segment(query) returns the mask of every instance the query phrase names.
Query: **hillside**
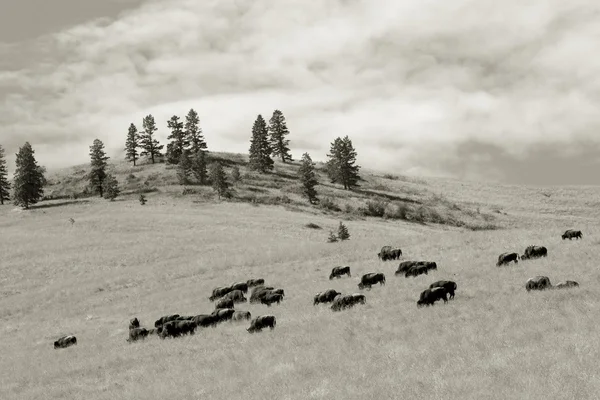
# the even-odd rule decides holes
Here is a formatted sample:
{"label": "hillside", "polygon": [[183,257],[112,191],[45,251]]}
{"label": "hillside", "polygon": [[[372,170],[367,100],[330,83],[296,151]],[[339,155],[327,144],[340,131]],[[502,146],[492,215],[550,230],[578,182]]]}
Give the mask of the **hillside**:
{"label": "hillside", "polygon": [[[0,399],[128,398],[221,399],[396,399],[593,399],[600,393],[600,382],[595,377],[600,349],[594,312],[600,308],[597,257],[600,246],[600,187],[541,188],[456,181],[448,179],[419,179],[364,171],[360,191],[345,191],[328,183],[321,171],[320,195],[339,207],[312,207],[299,196],[295,176],[296,165],[276,164],[275,173],[263,176],[246,171],[244,155],[215,154],[230,166],[239,164],[243,178],[232,200],[218,202],[209,187],[189,186],[187,191],[175,183],[175,171],[164,164],[130,166],[121,162],[111,167],[127,193],[113,202],[82,195],[87,165],[48,173],[47,199],[26,212],[11,205],[0,207],[0,227],[2,231],[0,273],[0,370]],[[276,315],[277,328],[250,335],[247,322],[230,322],[198,331],[194,336],[162,340],[154,336],[135,344],[126,343],[128,321],[135,316],[149,329],[160,316],[171,314],[192,315],[210,313],[215,307],[208,299],[213,288],[253,278],[264,278],[269,285],[286,289],[281,305],[237,304],[236,308],[256,315]],[[393,275],[399,261],[380,262],[376,255],[383,245],[400,246],[404,260],[433,260],[439,269],[414,278]],[[313,306],[313,295],[331,287],[345,294],[365,293],[366,304],[336,313],[326,305]],[[455,300],[422,309],[415,306],[420,292],[439,279],[453,279],[458,286]],[[508,251],[522,252],[530,243],[547,246],[549,257],[496,268],[498,254]],[[527,278],[546,274],[553,284],[567,280],[579,281],[580,288],[527,293],[524,287]],[[387,210],[387,218],[364,215],[369,202],[388,202],[387,209],[406,207],[402,218]],[[384,272],[387,283],[362,292],[356,287],[362,275],[369,272]],[[352,235],[348,241],[326,244],[327,232],[336,228],[343,219]],[[66,334],[77,335],[78,346],[54,351],[51,342]],[[332,266],[350,265],[353,277],[328,280]],[[583,230],[583,240],[563,241],[560,236],[569,227]],[[147,192],[148,203],[142,207],[137,200],[139,191]]]}

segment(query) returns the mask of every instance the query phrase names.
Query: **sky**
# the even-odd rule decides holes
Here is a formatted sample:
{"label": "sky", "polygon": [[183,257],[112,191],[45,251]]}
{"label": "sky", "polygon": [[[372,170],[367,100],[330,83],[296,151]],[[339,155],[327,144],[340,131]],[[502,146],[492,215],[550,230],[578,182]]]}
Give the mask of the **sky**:
{"label": "sky", "polygon": [[297,159],[307,151],[315,161],[324,161],[333,139],[349,135],[358,153],[357,163],[365,168],[401,174],[541,185],[600,184],[600,2],[593,0],[502,0],[397,0],[156,0],[0,0],[0,142],[5,148],[11,171],[17,149],[29,140],[39,163],[51,169],[89,162],[89,147],[96,137],[105,143],[109,157],[122,160],[126,132],[131,122],[141,129],[142,117],[152,113],[159,127],[157,138],[165,145],[168,118],[176,114],[183,119],[191,107],[198,112],[209,150],[248,153],[252,124],[259,113],[268,120],[276,108],[286,116],[293,157]]}

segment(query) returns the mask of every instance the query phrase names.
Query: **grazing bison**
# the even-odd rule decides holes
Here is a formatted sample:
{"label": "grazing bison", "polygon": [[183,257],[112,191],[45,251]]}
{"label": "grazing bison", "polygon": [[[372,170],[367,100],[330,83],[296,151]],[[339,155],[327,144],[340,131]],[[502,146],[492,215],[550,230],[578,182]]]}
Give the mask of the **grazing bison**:
{"label": "grazing bison", "polygon": [[547,248],[543,246],[539,246],[531,245],[526,248],[524,253],[521,257],[522,260],[545,257],[547,256]]}
{"label": "grazing bison", "polygon": [[204,314],[201,314],[196,316],[191,320],[198,326],[204,327],[208,327],[210,326],[215,327],[216,325],[219,321],[217,315],[213,314],[208,315]]}
{"label": "grazing bison", "polygon": [[179,314],[175,314],[173,315],[164,316],[155,321],[154,327],[157,328],[168,322],[175,320],[181,316]]}
{"label": "grazing bison", "polygon": [[237,282],[239,283],[235,283],[230,286],[232,292],[238,290],[242,292],[243,293],[247,293],[249,286],[247,282]]}
{"label": "grazing bison", "polygon": [[336,298],[330,308],[334,311],[339,311],[348,308],[350,308],[357,304],[365,304],[366,300],[365,296],[357,293],[358,294],[352,294],[339,297]]}
{"label": "grazing bison", "polygon": [[412,267],[405,273],[405,277],[407,278],[413,276],[411,277],[415,277],[421,275],[427,275],[428,273],[428,269],[426,265],[419,264]]}
{"label": "grazing bison", "polygon": [[420,260],[419,265],[425,267],[428,271],[431,270],[437,270],[437,264],[436,262],[426,261],[421,261]]}
{"label": "grazing bison", "polygon": [[512,252],[513,253],[506,252],[504,253],[503,253],[498,256],[498,260],[496,266],[499,266],[508,264],[513,261],[516,265],[518,262],[519,257],[518,253]]}
{"label": "grazing bison", "polygon": [[129,330],[141,327],[139,321],[136,316],[136,318],[131,319],[129,323]]}
{"label": "grazing bison", "polygon": [[220,299],[215,305],[215,309],[223,309],[234,308],[234,301],[231,299],[225,298]]}
{"label": "grazing bison", "polygon": [[352,304],[364,304],[366,303],[366,299],[365,295],[359,293],[355,293],[350,295]]}
{"label": "grazing bison", "polygon": [[266,316],[259,316],[252,320],[250,326],[247,330],[249,333],[260,332],[264,328],[269,327],[272,331],[276,325],[276,320],[275,316],[268,315]]}
{"label": "grazing bison", "polygon": [[383,246],[378,254],[378,258],[383,260],[384,255],[385,256],[387,257],[387,253],[391,251],[392,249],[392,247],[390,246]]}
{"label": "grazing bison", "polygon": [[212,313],[216,318],[216,322],[218,323],[231,320],[235,311],[233,308],[229,308],[225,309],[220,309],[216,310]]}
{"label": "grazing bison", "polygon": [[264,285],[265,281],[265,280],[261,278],[256,278],[258,279],[250,279],[246,282],[248,286],[248,287],[252,287],[262,285]]}
{"label": "grazing bison", "polygon": [[455,291],[457,290],[457,285],[455,282],[446,280],[441,280],[431,284],[429,287],[431,289],[438,287],[441,287],[445,289],[449,295],[449,299],[453,299],[455,295]]}
{"label": "grazing bison", "polygon": [[141,327],[137,327],[129,330],[129,337],[126,342],[131,342],[136,341],[140,339],[144,339],[151,333],[145,328]]}
{"label": "grazing bison", "polygon": [[339,266],[333,268],[329,277],[330,280],[334,278],[339,278],[343,275],[348,275],[348,277],[351,277],[350,267],[348,266],[343,267]]}
{"label": "grazing bison", "polygon": [[245,298],[242,290],[237,289],[230,292],[224,296],[221,300],[229,299],[233,301],[235,303],[242,303],[247,301],[247,298]]}
{"label": "grazing bison", "polygon": [[582,240],[582,232],[579,230],[568,229],[562,236],[563,241],[564,240],[568,238],[570,240],[572,240],[574,238],[579,239],[581,238]]}
{"label": "grazing bison", "polygon": [[316,305],[322,303],[329,303],[333,301],[334,300],[336,296],[340,295],[341,293],[333,289],[329,289],[325,291],[317,293],[314,297],[314,300],[313,305]]}
{"label": "grazing bison", "polygon": [[210,301],[213,301],[224,296],[233,290],[231,286],[226,286],[228,287],[220,287],[214,288],[212,294],[209,298]]}
{"label": "grazing bison", "polygon": [[270,307],[272,305],[271,304],[275,303],[279,304],[283,299],[283,295],[278,293],[274,293],[272,292],[267,294],[259,300],[263,304],[265,304]]}
{"label": "grazing bison", "polygon": [[548,277],[544,276],[537,276],[527,280],[525,287],[528,292],[531,290],[541,290],[550,289],[552,286],[550,281]]}
{"label": "grazing bison", "polygon": [[579,284],[575,281],[568,280],[564,282],[562,282],[553,287],[556,289],[568,288],[575,287],[579,287]]}
{"label": "grazing bison", "polygon": [[378,254],[378,258],[383,261],[392,260],[396,260],[402,256],[402,252],[401,249],[397,248],[395,249],[390,246],[384,246]]}
{"label": "grazing bison", "polygon": [[75,336],[73,335],[68,335],[61,337],[57,340],[54,343],[54,349],[62,348],[66,348],[73,345],[77,345],[77,340]]}
{"label": "grazing bison", "polygon": [[399,266],[397,270],[396,269],[395,275],[404,274],[411,268],[420,264],[420,261],[404,261],[399,264]]}
{"label": "grazing bison", "polygon": [[259,303],[261,298],[265,296],[271,292],[275,288],[269,287],[260,286],[252,290],[249,302],[252,303]]}
{"label": "grazing bison", "polygon": [[235,311],[233,315],[232,316],[232,320],[247,320],[251,319],[251,313],[248,311]]}
{"label": "grazing bison", "polygon": [[193,321],[170,321],[162,325],[162,329],[159,335],[161,339],[165,339],[167,337],[178,337],[182,335],[188,334],[193,335],[197,326]]}
{"label": "grazing bison", "polygon": [[385,280],[385,275],[382,273],[367,273],[361,277],[361,282],[357,285],[360,290],[366,288],[370,290],[372,285],[378,283],[381,285],[385,285],[386,279]]}
{"label": "grazing bison", "polygon": [[447,295],[447,290],[443,287],[433,287],[435,288],[430,288],[423,291],[420,296],[419,300],[417,302],[417,306],[420,307],[424,305],[430,306],[429,305],[433,306],[435,302],[441,299],[446,303],[448,302]]}

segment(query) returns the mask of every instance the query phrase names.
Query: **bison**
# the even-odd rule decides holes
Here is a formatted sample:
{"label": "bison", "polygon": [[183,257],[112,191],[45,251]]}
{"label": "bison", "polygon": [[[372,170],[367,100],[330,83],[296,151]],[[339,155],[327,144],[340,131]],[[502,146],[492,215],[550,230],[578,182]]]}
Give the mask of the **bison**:
{"label": "bison", "polygon": [[390,246],[384,246],[378,254],[378,258],[383,261],[391,260],[395,260],[399,259],[402,255],[402,253],[401,249],[397,248],[395,249]]}
{"label": "bison", "polygon": [[370,290],[372,285],[378,283],[381,285],[385,285],[386,279],[385,280],[385,275],[382,273],[367,273],[361,277],[361,282],[357,285],[360,290],[366,288]]}
{"label": "bison", "polygon": [[528,292],[531,290],[543,290],[552,288],[551,282],[550,281],[548,277],[544,276],[537,276],[527,280],[525,287]]}
{"label": "bison", "polygon": [[137,317],[135,318],[131,319],[129,323],[129,330],[141,327],[138,319]]}
{"label": "bison", "polygon": [[455,282],[446,280],[441,280],[431,284],[429,287],[431,289],[438,287],[442,287],[446,290],[449,295],[449,299],[453,299],[455,295],[455,291],[457,290],[457,285]]}
{"label": "bison", "polygon": [[564,240],[568,238],[570,240],[572,240],[574,238],[578,239],[582,239],[582,232],[579,230],[568,229],[562,236],[563,241]]}
{"label": "bison", "polygon": [[172,315],[164,316],[155,321],[155,325],[154,323],[155,328],[157,328],[168,322],[175,320],[180,316],[179,314],[176,314]]}
{"label": "bison", "polygon": [[336,297],[337,296],[341,294],[341,293],[333,289],[329,289],[325,291],[317,293],[314,297],[314,300],[313,305],[316,305],[322,303],[329,303],[333,301]]}
{"label": "bison", "polygon": [[359,293],[355,293],[350,295],[352,304],[364,304],[366,303],[366,299],[365,295]]}
{"label": "bison", "polygon": [[151,333],[145,328],[141,327],[137,327],[129,330],[129,337],[126,342],[131,342],[136,341],[140,339],[144,339]]}
{"label": "bison", "polygon": [[420,296],[419,300],[417,302],[417,306],[421,307],[425,305],[429,306],[433,306],[435,302],[441,299],[446,303],[448,302],[446,289],[443,287],[433,287],[435,288],[430,288],[423,291]]}
{"label": "bison", "polygon": [[73,335],[68,335],[61,337],[54,342],[54,349],[62,348],[66,348],[71,346],[73,345],[77,345],[77,340],[75,336]]}
{"label": "bison", "polygon": [[238,290],[242,292],[243,293],[247,293],[249,286],[247,282],[237,282],[239,283],[235,283],[230,286],[232,292]]}
{"label": "bison", "polygon": [[579,284],[575,281],[568,280],[564,282],[562,282],[553,287],[556,289],[559,289],[575,287],[579,287]]}
{"label": "bison", "polygon": [[234,289],[230,286],[226,286],[228,287],[220,287],[214,288],[212,294],[209,298],[210,301],[213,301],[222,297],[233,290]]}
{"label": "bison", "polygon": [[212,315],[214,315],[216,319],[216,323],[218,323],[231,320],[235,311],[233,308],[227,308],[225,309],[220,309],[213,311]]}
{"label": "bison", "polygon": [[420,261],[404,261],[399,264],[399,265],[394,275],[405,274],[411,267],[419,265]]}
{"label": "bison", "polygon": [[219,309],[234,308],[234,301],[231,299],[225,298],[221,298],[215,305],[215,309]]}
{"label": "bison", "polygon": [[235,311],[233,315],[232,316],[232,320],[247,320],[251,319],[251,313],[248,311]]}
{"label": "bison", "polygon": [[275,316],[268,315],[266,316],[259,316],[252,320],[250,326],[247,330],[249,333],[260,332],[264,328],[269,327],[272,331],[276,325],[276,320]]}
{"label": "bison", "polygon": [[265,281],[265,280],[261,278],[258,278],[254,279],[250,279],[246,282],[249,288],[252,287],[262,285],[264,285]]}
{"label": "bison", "polygon": [[547,248],[543,246],[539,246],[531,245],[526,248],[524,253],[521,257],[522,260],[545,257],[547,256]]}
{"label": "bison", "polygon": [[358,294],[352,294],[339,297],[336,298],[330,308],[334,311],[339,311],[348,308],[350,308],[357,304],[365,304],[366,300],[365,296],[357,293]]}
{"label": "bison", "polygon": [[194,335],[197,324],[192,321],[185,320],[185,321],[176,321],[170,321],[162,325],[162,329],[159,335],[161,339],[165,339],[167,337],[178,337],[187,334]]}
{"label": "bison", "polygon": [[208,314],[201,314],[196,316],[191,320],[198,326],[204,327],[208,327],[210,326],[215,327],[216,325],[219,321],[218,316],[214,314],[206,315]]}
{"label": "bison", "polygon": [[426,276],[428,273],[428,269],[426,265],[418,264],[409,269],[405,274],[406,278],[410,277],[414,277],[425,274]]}
{"label": "bison", "polygon": [[339,278],[343,275],[348,275],[348,277],[351,277],[350,267],[348,266],[343,267],[339,266],[333,268],[329,277],[330,281],[331,280],[335,277],[335,278]]}
{"label": "bison", "polygon": [[513,253],[506,252],[504,253],[503,253],[498,256],[498,260],[495,266],[499,266],[508,264],[513,261],[516,265],[518,262],[519,257],[518,253],[512,252]]}
{"label": "bison", "polygon": [[272,292],[267,294],[260,299],[261,304],[265,304],[270,307],[272,305],[271,304],[275,303],[279,304],[283,299],[283,295],[279,293],[276,293]]}
{"label": "bison", "polygon": [[235,303],[242,303],[247,301],[247,298],[245,298],[242,290],[237,289],[230,292],[224,296],[221,300],[229,299],[233,301]]}

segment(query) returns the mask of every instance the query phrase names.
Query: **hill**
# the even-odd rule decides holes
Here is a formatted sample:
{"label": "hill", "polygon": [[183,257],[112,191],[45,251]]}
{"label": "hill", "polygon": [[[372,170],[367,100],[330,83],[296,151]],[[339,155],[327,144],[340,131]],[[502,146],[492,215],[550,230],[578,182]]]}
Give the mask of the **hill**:
{"label": "hill", "polygon": [[[600,389],[596,375],[600,346],[595,340],[596,322],[589,314],[600,307],[600,293],[594,283],[600,279],[597,266],[600,187],[540,188],[394,176],[364,170],[360,191],[345,191],[327,183],[321,171],[320,195],[339,207],[312,207],[297,194],[296,165],[277,164],[275,173],[262,176],[247,172],[243,155],[215,154],[230,166],[239,164],[243,178],[232,201],[216,201],[210,188],[195,186],[184,188],[175,184],[175,172],[164,164],[131,167],[125,164],[111,165],[127,194],[113,202],[93,197],[65,198],[83,192],[86,165],[49,173],[47,195],[55,197],[25,211],[9,206],[0,207],[1,334],[0,399],[108,398],[313,399],[329,398],[500,399],[595,398]],[[277,328],[251,335],[246,332],[249,323],[233,322],[198,331],[194,336],[163,340],[155,337],[133,344],[126,343],[128,321],[135,316],[148,328],[162,315],[210,313],[215,306],[207,299],[213,288],[252,278],[264,278],[268,284],[286,289],[281,305],[239,304],[236,308],[250,311],[253,316],[271,314],[277,317]],[[387,284],[363,291],[367,303],[335,314],[326,306],[311,304],[314,294],[331,287],[345,294],[356,292],[360,275],[369,272],[385,272]],[[404,260],[435,260],[439,270],[413,278],[393,275],[399,262],[380,262],[376,255],[382,245],[401,246]],[[432,307],[416,308],[419,292],[438,279],[452,279],[459,284],[455,299]],[[507,251],[521,252],[529,244],[547,245],[549,257],[499,268],[495,264],[498,254]],[[580,288],[526,293],[525,280],[536,275],[548,275],[553,284],[569,279],[579,281]],[[403,218],[370,216],[368,203],[387,203],[384,208],[407,207]],[[342,219],[352,235],[348,241],[326,244],[327,231],[335,228]],[[54,351],[52,342],[66,333],[78,336],[78,346]],[[353,277],[329,281],[328,274],[335,265],[350,265]],[[560,236],[569,227],[583,230],[583,240],[563,241]],[[145,207],[136,201],[140,190],[149,193]]]}

